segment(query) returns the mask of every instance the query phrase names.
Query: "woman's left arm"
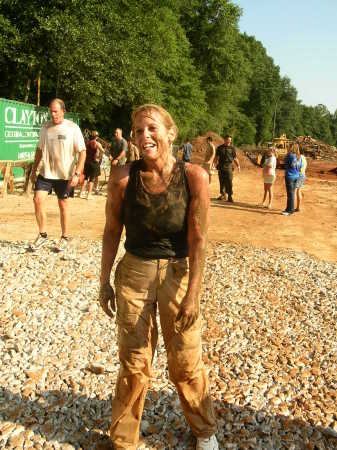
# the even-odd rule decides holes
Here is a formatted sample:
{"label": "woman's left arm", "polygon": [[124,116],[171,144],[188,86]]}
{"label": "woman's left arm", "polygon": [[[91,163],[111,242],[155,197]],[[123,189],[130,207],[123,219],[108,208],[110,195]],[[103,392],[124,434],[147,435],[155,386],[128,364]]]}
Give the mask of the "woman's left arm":
{"label": "woman's left arm", "polygon": [[209,179],[207,173],[199,166],[190,164],[186,164],[186,171],[190,192],[190,200],[188,218],[188,236],[189,258],[189,280],[187,292],[181,304],[179,312],[176,319],[177,330],[181,332],[188,329],[194,324],[198,317],[200,312],[200,294],[202,279],[206,257],[207,239],[207,232],[209,221]]}

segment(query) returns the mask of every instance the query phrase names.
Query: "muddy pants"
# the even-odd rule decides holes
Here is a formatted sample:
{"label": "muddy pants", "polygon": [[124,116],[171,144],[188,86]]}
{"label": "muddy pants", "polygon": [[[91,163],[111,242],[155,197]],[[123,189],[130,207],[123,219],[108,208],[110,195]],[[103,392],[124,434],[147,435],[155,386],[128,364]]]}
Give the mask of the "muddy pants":
{"label": "muddy pants", "polygon": [[161,259],[147,260],[134,256],[127,252],[117,268],[115,278],[120,369],[116,386],[115,398],[112,403],[112,421],[110,433],[115,450],[124,449],[135,450],[138,442],[140,425],[146,393],[150,383],[152,361],[157,342],[158,332],[156,320],[156,311],[158,306],[162,331],[168,359],[169,376],[176,386],[181,402],[185,417],[191,428],[194,435],[198,437],[208,437],[214,434],[216,427],[214,414],[209,392],[207,375],[202,363],[201,350],[200,316],[194,325],[188,330],[180,335],[174,331],[174,321],[187,289],[188,281],[188,258],[165,260]]}

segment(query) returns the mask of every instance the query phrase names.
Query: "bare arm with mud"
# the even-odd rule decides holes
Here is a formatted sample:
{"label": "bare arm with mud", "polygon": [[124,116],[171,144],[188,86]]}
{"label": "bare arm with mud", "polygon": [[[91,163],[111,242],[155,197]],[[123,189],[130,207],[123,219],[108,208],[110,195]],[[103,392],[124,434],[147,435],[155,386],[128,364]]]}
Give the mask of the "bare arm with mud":
{"label": "bare arm with mud", "polygon": [[177,330],[182,331],[186,330],[192,326],[199,316],[200,308],[200,292],[206,256],[207,242],[207,232],[209,221],[209,181],[208,176],[198,165],[186,164],[186,171],[190,190],[191,198],[189,207],[188,226],[189,266],[189,281],[186,295],[181,304],[180,310],[176,319]]}
{"label": "bare arm with mud", "polygon": [[103,240],[101,264],[100,286],[99,301],[101,306],[108,316],[112,317],[115,310],[115,294],[110,282],[111,271],[116,257],[123,227],[122,218],[122,207],[129,174],[129,166],[123,166],[115,169],[111,174],[108,185],[108,193],[106,205],[106,221],[103,236]]}

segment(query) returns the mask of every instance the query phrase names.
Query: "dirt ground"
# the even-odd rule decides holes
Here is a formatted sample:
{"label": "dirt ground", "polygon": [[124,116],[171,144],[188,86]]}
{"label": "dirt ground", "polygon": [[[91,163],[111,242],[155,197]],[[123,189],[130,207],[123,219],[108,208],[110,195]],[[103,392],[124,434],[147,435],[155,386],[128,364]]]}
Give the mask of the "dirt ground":
{"label": "dirt ground", "polygon": [[[226,241],[267,248],[288,248],[304,251],[324,260],[337,261],[337,175],[331,171],[337,163],[311,162],[307,173],[308,177],[303,189],[304,196],[302,211],[289,217],[279,215],[285,207],[286,199],[283,170],[278,171],[274,190],[275,196],[272,210],[263,209],[257,206],[262,201],[263,187],[261,169],[252,165],[249,160],[241,155],[242,173],[235,171],[234,186],[234,204],[214,200],[219,194],[217,173],[213,176],[211,187],[211,204],[209,238],[210,242]],[[0,199],[0,240],[33,240],[37,233],[32,196],[25,196],[18,188],[15,193]],[[92,239],[101,239],[105,220],[106,185],[102,187],[101,193],[91,202],[75,197],[71,202],[71,235]],[[60,234],[59,217],[56,197],[52,195],[47,200],[48,232],[51,238],[58,238]]]}

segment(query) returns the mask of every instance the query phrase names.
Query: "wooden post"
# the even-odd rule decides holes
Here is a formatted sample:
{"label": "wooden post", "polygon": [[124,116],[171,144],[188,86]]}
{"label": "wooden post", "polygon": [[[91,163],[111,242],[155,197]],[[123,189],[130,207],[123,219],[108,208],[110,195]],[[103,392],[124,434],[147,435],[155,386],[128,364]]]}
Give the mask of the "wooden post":
{"label": "wooden post", "polygon": [[37,106],[40,106],[40,92],[41,76],[41,70],[39,70],[37,78]]}
{"label": "wooden post", "polygon": [[31,80],[30,77],[27,81],[26,90],[26,94],[24,100],[25,103],[27,103],[29,98],[29,96],[31,85]]}
{"label": "wooden post", "polygon": [[2,172],[4,176],[3,180],[2,193],[3,197],[7,197],[7,188],[9,183],[11,188],[11,174],[12,176],[11,169],[11,162],[9,161],[4,164],[1,169],[2,169],[1,172]]}

